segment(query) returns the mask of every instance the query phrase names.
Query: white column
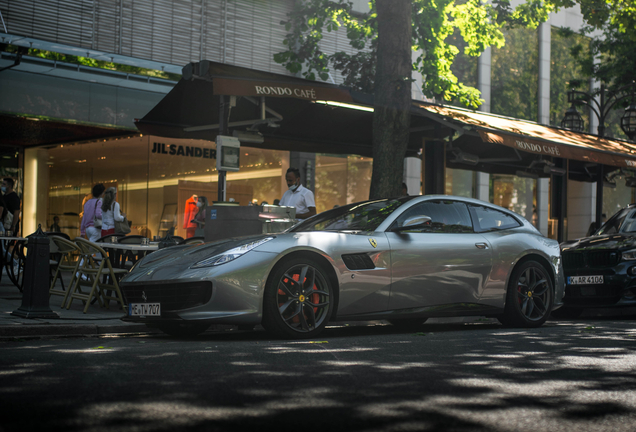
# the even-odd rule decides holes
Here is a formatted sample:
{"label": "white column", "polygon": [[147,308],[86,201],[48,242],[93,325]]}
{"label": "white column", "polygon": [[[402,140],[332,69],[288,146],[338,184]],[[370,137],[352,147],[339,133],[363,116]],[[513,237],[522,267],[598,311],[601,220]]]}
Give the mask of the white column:
{"label": "white column", "polygon": [[[538,61],[539,65],[538,88],[538,111],[537,115],[539,123],[548,125],[550,121],[549,117],[550,111],[550,75],[551,55],[550,51],[551,47],[551,28],[550,19],[546,22],[541,24],[538,29]],[[537,204],[536,209],[537,213],[536,226],[541,233],[546,236],[548,235],[548,225],[549,213],[548,211],[550,178],[541,178],[537,180]]]}
{"label": "white column", "polygon": [[[485,112],[490,112],[491,94],[491,48],[487,48],[481,55],[478,60],[477,77],[477,88],[480,90],[482,99],[484,99],[484,103],[479,108],[480,111]],[[475,179],[475,198],[489,203],[490,191],[490,174],[481,172],[476,172]]]}
{"label": "white column", "polygon": [[568,240],[585,237],[591,223],[595,218],[596,208],[595,204],[596,200],[596,183],[574,181],[570,180],[568,184]]}
{"label": "white column", "polygon": [[538,114],[538,123],[542,124],[549,125],[550,121],[549,115],[550,113],[550,70],[551,60],[550,56],[551,40],[551,25],[549,20],[539,25],[538,31],[538,64]]}
{"label": "white column", "polygon": [[537,181],[537,224],[536,228],[545,236],[549,235],[548,234],[548,220],[549,216],[548,212],[549,194],[549,178],[539,178]]}
{"label": "white column", "polygon": [[475,198],[486,202],[490,202],[490,174],[481,172],[475,172]]}
{"label": "white column", "polygon": [[477,78],[477,88],[480,90],[482,99],[484,99],[484,103],[480,106],[479,110],[483,112],[490,112],[491,106],[491,49],[489,46],[481,55],[478,59]]}
{"label": "white column", "polygon": [[415,157],[406,157],[404,160],[404,172],[403,179],[404,183],[406,183],[409,195],[421,195],[421,185],[422,159]]}
{"label": "white column", "polygon": [[21,223],[23,235],[28,235],[34,232],[40,223],[42,226],[42,231],[48,231],[47,223],[48,209],[49,169],[47,164],[48,160],[48,149],[25,149],[24,172],[24,181]]}

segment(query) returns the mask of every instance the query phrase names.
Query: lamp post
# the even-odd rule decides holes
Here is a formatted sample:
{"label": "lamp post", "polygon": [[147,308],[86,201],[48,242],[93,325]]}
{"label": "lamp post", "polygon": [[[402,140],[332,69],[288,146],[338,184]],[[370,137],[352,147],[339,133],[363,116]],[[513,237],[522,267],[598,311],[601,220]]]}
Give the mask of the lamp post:
{"label": "lamp post", "polygon": [[[591,94],[579,91],[573,89],[568,92],[568,101],[572,106],[567,110],[561,123],[561,127],[572,130],[582,132],[584,128],[584,124],[580,115],[576,109],[575,105],[587,105],[596,116],[599,122],[597,135],[602,139],[605,135],[605,122],[606,118],[612,109],[620,102],[631,97],[631,103],[626,109],[620,123],[621,128],[632,142],[636,136],[636,105],[634,101],[636,93],[636,81],[630,84],[619,88],[613,91],[606,91],[605,86],[601,85],[599,97],[598,101]],[[602,215],[603,193],[603,186],[604,180],[603,165],[599,163],[597,174],[596,217],[597,227],[600,227],[600,223]]]}
{"label": "lamp post", "polygon": [[563,128],[570,129],[575,131],[582,132],[584,125],[582,118],[576,109],[575,105],[587,105],[596,116],[599,122],[597,135],[601,138],[605,136],[605,121],[607,116],[617,103],[631,97],[631,104],[625,109],[625,113],[621,119],[621,128],[631,141],[636,135],[636,105],[634,101],[636,93],[636,83],[633,83],[611,91],[606,90],[604,85],[601,85],[599,96],[599,100],[595,99],[593,94],[591,94],[573,89],[568,92],[568,101],[572,106],[567,110],[561,124]]}

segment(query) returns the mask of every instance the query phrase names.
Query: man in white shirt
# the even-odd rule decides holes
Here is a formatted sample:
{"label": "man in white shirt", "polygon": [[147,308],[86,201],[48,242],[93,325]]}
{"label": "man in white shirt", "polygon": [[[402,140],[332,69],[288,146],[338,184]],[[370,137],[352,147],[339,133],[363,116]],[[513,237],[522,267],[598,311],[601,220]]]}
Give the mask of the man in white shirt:
{"label": "man in white shirt", "polygon": [[316,214],[315,200],[312,191],[301,185],[300,180],[300,173],[298,169],[294,168],[289,168],[286,173],[286,181],[289,189],[284,194],[279,204],[282,206],[291,206],[296,208],[296,218],[301,219],[305,219]]}

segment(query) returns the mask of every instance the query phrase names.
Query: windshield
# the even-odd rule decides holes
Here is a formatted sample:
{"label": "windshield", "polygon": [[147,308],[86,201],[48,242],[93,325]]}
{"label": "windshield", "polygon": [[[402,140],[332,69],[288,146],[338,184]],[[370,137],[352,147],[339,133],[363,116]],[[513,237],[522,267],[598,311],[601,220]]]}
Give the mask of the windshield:
{"label": "windshield", "polygon": [[344,230],[363,231],[375,231],[380,224],[400,206],[411,199],[416,198],[413,196],[408,196],[399,198],[387,199],[357,203],[335,208],[321,213],[293,227],[289,232],[324,231],[340,231]]}
{"label": "windshield", "polygon": [[636,210],[633,208],[627,208],[621,210],[611,217],[595,234],[596,235],[619,233],[636,233]]}

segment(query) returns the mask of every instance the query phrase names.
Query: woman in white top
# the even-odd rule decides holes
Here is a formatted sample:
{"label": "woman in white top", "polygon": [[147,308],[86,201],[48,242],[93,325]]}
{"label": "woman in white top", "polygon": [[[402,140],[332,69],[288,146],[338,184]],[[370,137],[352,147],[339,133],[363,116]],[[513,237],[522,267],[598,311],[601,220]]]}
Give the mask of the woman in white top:
{"label": "woman in white top", "polygon": [[116,188],[112,187],[107,189],[104,195],[102,207],[102,227],[101,236],[103,237],[109,235],[115,234],[115,221],[122,222],[126,216],[124,213],[120,213],[120,208],[119,204],[116,200],[117,192]]}

